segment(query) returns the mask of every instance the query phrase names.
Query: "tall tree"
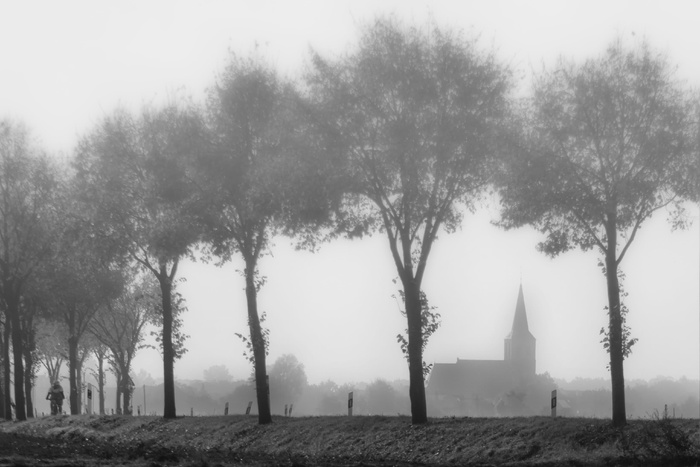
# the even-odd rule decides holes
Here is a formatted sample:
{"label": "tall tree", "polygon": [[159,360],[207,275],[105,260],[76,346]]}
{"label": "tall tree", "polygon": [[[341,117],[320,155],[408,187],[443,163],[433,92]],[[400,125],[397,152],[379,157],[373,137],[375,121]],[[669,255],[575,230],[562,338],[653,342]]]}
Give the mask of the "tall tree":
{"label": "tall tree", "polygon": [[9,397],[5,398],[5,394],[10,392],[9,377],[9,372],[10,368],[9,365],[5,365],[5,360],[9,360],[9,345],[7,345],[9,333],[9,329],[4,319],[4,312],[0,317],[0,324],[2,328],[2,333],[0,333],[0,362],[2,365],[2,372],[0,375],[0,419],[5,419],[6,413],[6,405],[9,405]]}
{"label": "tall tree", "polygon": [[[56,301],[52,288],[52,278],[50,273],[59,253],[62,234],[57,234],[54,249],[54,255],[38,267],[36,272],[28,281],[21,302],[21,323],[24,339],[25,389],[28,417],[32,417],[34,408],[31,396],[37,372],[42,365],[46,369],[51,383],[59,379],[60,370],[67,352],[67,336],[54,313]],[[61,232],[60,222],[54,225],[54,232]],[[68,217],[63,209],[58,207],[57,211],[62,213],[64,217]]]}
{"label": "tall tree", "polygon": [[89,332],[85,332],[80,340],[77,354],[76,369],[76,385],[78,396],[78,401],[79,413],[82,413],[82,410],[87,410],[86,391],[87,386],[86,382],[86,378],[84,373],[85,363],[94,353],[95,348],[100,345],[99,341]]}
{"label": "tall tree", "polygon": [[67,334],[62,324],[56,320],[44,318],[37,319],[36,329],[37,359],[42,366],[46,369],[48,378],[52,384],[55,381],[59,380],[62,366],[65,361],[65,357],[68,353],[66,348],[68,341]]}
{"label": "tall tree", "polygon": [[392,19],[379,19],[364,30],[358,50],[332,63],[317,55],[313,57],[314,70],[309,79],[309,95],[319,110],[319,126],[327,132],[331,147],[342,147],[345,157],[344,170],[350,184],[340,218],[342,228],[354,235],[366,232],[381,232],[385,234],[403,288],[408,331],[408,354],[412,421],[416,424],[427,422],[422,353],[424,338],[422,331],[421,288],[431,249],[440,231],[453,231],[461,225],[465,205],[469,210],[490,179],[493,154],[490,138],[506,107],[506,94],[509,88],[509,74],[489,55],[479,51],[475,42],[466,41],[460,33],[441,30],[435,26],[406,28]]}
{"label": "tall tree", "polygon": [[272,237],[279,232],[292,233],[302,231],[313,223],[319,223],[328,211],[329,198],[321,194],[324,165],[312,166],[318,152],[309,149],[315,142],[310,133],[304,131],[306,123],[303,107],[293,86],[278,77],[275,71],[254,59],[245,60],[234,58],[209,93],[208,110],[210,130],[209,149],[196,164],[201,195],[198,210],[207,226],[205,240],[211,253],[223,263],[238,254],[243,259],[249,333],[256,384],[259,423],[271,423],[271,415],[267,393],[266,372],[267,337],[258,310],[258,293],[265,280],[258,272],[259,258],[268,251]]}
{"label": "tall tree", "polygon": [[[21,321],[21,301],[28,282],[39,266],[53,255],[53,244],[56,233],[51,224],[57,217],[55,199],[59,184],[55,176],[57,171],[43,154],[33,146],[25,128],[8,120],[0,120],[0,276],[0,292],[2,296],[7,329],[11,331],[16,416],[18,420],[26,420],[26,401],[24,391],[23,339]],[[5,358],[5,375],[9,375],[10,360]],[[9,393],[5,393],[7,408]],[[6,419],[10,414],[6,410]]]}
{"label": "tall tree", "polygon": [[644,221],[661,208],[673,207],[671,214],[675,222],[682,222],[682,198],[691,183],[689,177],[692,161],[689,155],[692,114],[688,110],[687,93],[674,77],[674,73],[666,58],[652,52],[646,44],[627,49],[617,40],[602,55],[579,64],[561,60],[555,71],[545,72],[536,80],[523,131],[526,142],[515,151],[502,185],[503,224],[508,228],[530,224],[547,236],[539,247],[546,255],[554,256],[574,248],[598,250],[602,257],[600,262],[606,279],[609,319],[604,340],[609,355],[612,386],[612,420],[617,427],[626,424],[623,361],[634,343],[625,322],[626,307],[621,299],[621,264]]}
{"label": "tall tree", "polygon": [[153,289],[159,287],[152,281],[143,280],[143,282],[130,284],[121,295],[107,302],[90,324],[90,330],[97,340],[109,349],[111,355],[109,359],[119,370],[118,374],[122,377],[117,382],[117,394],[123,396],[124,413],[129,415],[130,399],[129,375],[131,371],[131,365],[137,351],[144,347],[144,333],[146,324],[155,320],[154,314],[158,309],[157,303],[152,302],[158,296]]}
{"label": "tall tree", "polygon": [[65,222],[70,225],[66,230],[61,242],[61,255],[57,256],[48,268],[47,273],[55,319],[61,322],[67,332],[67,355],[69,375],[69,398],[71,414],[76,415],[81,413],[80,395],[82,394],[81,379],[81,368],[85,355],[85,349],[81,347],[82,341],[95,315],[101,307],[113,297],[119,294],[123,285],[121,272],[109,268],[110,257],[105,255],[100,241],[96,241],[91,228],[76,216]]}
{"label": "tall tree", "polygon": [[98,366],[96,371],[92,372],[97,382],[97,387],[99,414],[104,416],[105,412],[105,390],[104,392],[105,384],[105,369],[104,365],[108,357],[107,355],[109,351],[108,347],[102,344],[98,344],[93,349],[93,353],[97,361]]}
{"label": "tall tree", "polygon": [[190,188],[186,174],[186,160],[200,144],[200,119],[192,108],[172,104],[158,110],[145,109],[138,119],[124,111],[118,111],[104,119],[81,143],[76,157],[75,166],[84,201],[91,206],[94,225],[101,225],[101,238],[113,244],[158,281],[161,301],[164,378],[164,418],[176,418],[174,383],[173,308],[174,283],[180,260],[190,253],[190,247],[198,240],[198,230],[187,208]]}
{"label": "tall tree", "polygon": [[24,367],[24,385],[27,414],[28,418],[34,418],[34,403],[32,399],[32,392],[39,364],[37,352],[36,331],[34,323],[37,316],[40,305],[33,299],[25,296],[21,305],[21,321],[23,341]]}

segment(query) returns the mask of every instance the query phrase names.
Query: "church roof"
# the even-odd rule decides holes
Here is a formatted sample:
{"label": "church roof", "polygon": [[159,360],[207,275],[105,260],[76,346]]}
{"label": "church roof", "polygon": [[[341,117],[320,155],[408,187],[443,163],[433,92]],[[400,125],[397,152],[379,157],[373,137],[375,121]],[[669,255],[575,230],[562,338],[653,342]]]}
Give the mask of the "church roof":
{"label": "church roof", "polygon": [[428,393],[460,397],[480,395],[498,395],[506,388],[510,387],[513,382],[512,372],[507,362],[500,360],[464,360],[458,359],[456,363],[434,363],[426,389]]}
{"label": "church roof", "polygon": [[[459,359],[454,363],[434,363],[427,385],[426,391],[430,394],[459,397],[459,398],[480,397],[496,397],[518,385],[518,374],[511,359],[507,357],[503,360],[465,360]],[[511,333],[506,337],[507,345],[515,340],[520,342],[535,341],[534,337],[529,330],[522,285],[521,283],[518,295]]]}
{"label": "church roof", "polygon": [[511,333],[506,337],[507,339],[515,337],[527,337],[534,338],[529,330],[525,305],[522,283],[520,285],[516,306]]}

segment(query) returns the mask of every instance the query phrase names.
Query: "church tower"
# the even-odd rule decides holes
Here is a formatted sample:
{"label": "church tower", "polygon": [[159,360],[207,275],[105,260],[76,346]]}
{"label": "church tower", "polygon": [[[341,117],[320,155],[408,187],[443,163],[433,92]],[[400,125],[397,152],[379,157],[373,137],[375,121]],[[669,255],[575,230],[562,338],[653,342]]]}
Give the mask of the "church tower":
{"label": "church tower", "polygon": [[536,338],[529,332],[526,310],[524,300],[523,289],[521,283],[519,291],[511,333],[504,339],[504,360],[510,364],[516,376],[520,380],[527,380],[535,376],[536,368]]}

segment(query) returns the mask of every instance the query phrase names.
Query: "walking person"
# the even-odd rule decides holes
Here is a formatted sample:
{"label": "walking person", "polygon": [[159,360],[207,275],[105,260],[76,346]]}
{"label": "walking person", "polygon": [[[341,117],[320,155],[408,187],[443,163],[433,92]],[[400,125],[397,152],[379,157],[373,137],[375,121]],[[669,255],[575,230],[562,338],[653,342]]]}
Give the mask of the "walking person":
{"label": "walking person", "polygon": [[62,406],[64,398],[65,398],[63,389],[59,381],[57,379],[53,385],[50,389],[46,397],[46,399],[51,401],[51,415],[57,415],[62,414]]}

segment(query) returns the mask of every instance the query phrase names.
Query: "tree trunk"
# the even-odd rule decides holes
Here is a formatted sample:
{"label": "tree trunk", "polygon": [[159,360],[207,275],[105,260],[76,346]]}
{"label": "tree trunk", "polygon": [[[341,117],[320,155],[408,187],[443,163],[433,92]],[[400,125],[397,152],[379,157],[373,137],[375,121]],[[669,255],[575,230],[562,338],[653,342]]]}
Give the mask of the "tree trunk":
{"label": "tree trunk", "polygon": [[78,408],[78,413],[80,414],[84,412],[85,408],[84,394],[83,385],[82,375],[83,359],[81,358],[77,360],[76,375],[76,381]]}
{"label": "tree trunk", "polygon": [[[172,285],[165,265],[161,265],[158,278],[160,285],[162,298],[163,330],[162,342],[163,346],[164,376],[164,419],[176,418],[175,394],[174,385],[174,352],[172,340],[173,319],[172,306]],[[123,375],[123,378],[127,379],[129,375]]]}
{"label": "tree trunk", "polygon": [[[5,396],[4,383],[0,385],[0,419],[4,419],[5,417]],[[2,375],[1,377],[0,375],[0,383],[2,383],[3,379]],[[4,345],[1,341],[0,345]]]}
{"label": "tree trunk", "polygon": [[[0,374],[0,419],[5,419],[5,400],[4,377],[4,371],[3,374]],[[4,349],[4,340],[2,335],[0,332],[0,349]],[[2,366],[4,369],[4,356],[0,356],[0,362],[2,362]]]}
{"label": "tree trunk", "polygon": [[36,344],[33,320],[37,307],[30,301],[20,308],[21,327],[23,339],[24,379],[24,384],[27,418],[34,418],[34,409],[32,393],[34,385],[35,369],[35,364],[34,353],[36,349]]}
{"label": "tree trunk", "polygon": [[49,365],[48,369],[47,370],[49,377],[50,383],[53,384],[53,382],[58,381],[60,378],[60,370],[62,365],[62,361],[60,359],[56,359],[57,363],[53,366]]}
{"label": "tree trunk", "polygon": [[122,388],[121,375],[119,371],[115,371],[116,383],[116,391],[115,410],[118,415],[122,413],[121,403],[122,397]]}
{"label": "tree trunk", "polygon": [[10,318],[6,308],[5,313],[5,326],[3,332],[3,386],[4,398],[2,402],[4,415],[5,420],[12,420],[11,399],[11,369],[9,344],[11,331]]}
{"label": "tree trunk", "polygon": [[618,276],[617,256],[616,252],[617,234],[615,221],[610,221],[606,227],[606,233],[608,237],[608,246],[605,259],[609,314],[609,345],[612,397],[612,421],[614,426],[620,427],[626,424],[625,394],[623,364],[622,320],[620,302],[620,290]]}
{"label": "tree trunk", "polygon": [[410,384],[409,389],[411,406],[412,424],[422,424],[427,423],[427,410],[423,370],[423,360],[422,356],[423,344],[420,291],[414,280],[408,280],[403,284],[404,288],[406,312],[408,328],[408,351]]}
{"label": "tree trunk", "polygon": [[20,322],[19,296],[9,289],[11,286],[5,288],[5,296],[6,304],[11,316],[11,328],[13,353],[14,373],[15,414],[18,421],[22,421],[26,420],[26,403],[24,395],[24,376],[23,353],[23,345],[22,332]]}
{"label": "tree trunk", "polygon": [[124,364],[121,371],[122,375],[126,375],[122,379],[122,391],[123,395],[124,415],[132,415],[131,406],[131,395],[130,379],[128,369]]}
{"label": "tree trunk", "polygon": [[259,424],[268,424],[272,422],[269,394],[266,369],[266,356],[265,339],[262,331],[257,308],[257,292],[254,280],[256,265],[254,260],[246,260],[246,271],[245,275],[246,283],[246,293],[250,336],[253,347],[255,379],[256,383],[256,390],[259,419]]}
{"label": "tree trunk", "polygon": [[78,380],[77,376],[78,368],[78,359],[77,355],[78,351],[78,338],[72,334],[74,334],[74,330],[69,330],[70,336],[68,340],[69,354],[69,397],[70,411],[71,415],[79,415],[80,411],[78,395],[78,386],[77,388]]}
{"label": "tree trunk", "polygon": [[34,418],[34,407],[31,393],[34,385],[34,362],[31,350],[25,348],[24,356],[25,366],[24,384],[25,392],[27,415],[28,418]]}
{"label": "tree trunk", "polygon": [[5,346],[6,338],[4,334],[5,326],[3,326],[3,333],[0,333],[0,361],[2,364],[3,372],[0,376],[0,419],[5,419],[5,389],[4,385],[5,377],[4,372],[6,357],[5,350],[4,352]]}
{"label": "tree trunk", "polygon": [[119,385],[116,389],[116,393],[115,398],[116,396],[115,405],[115,411],[117,415],[121,415],[123,413],[122,408],[122,390],[120,386]]}
{"label": "tree trunk", "polygon": [[98,355],[98,386],[99,408],[99,414],[104,416],[105,412],[104,387],[104,355]]}

